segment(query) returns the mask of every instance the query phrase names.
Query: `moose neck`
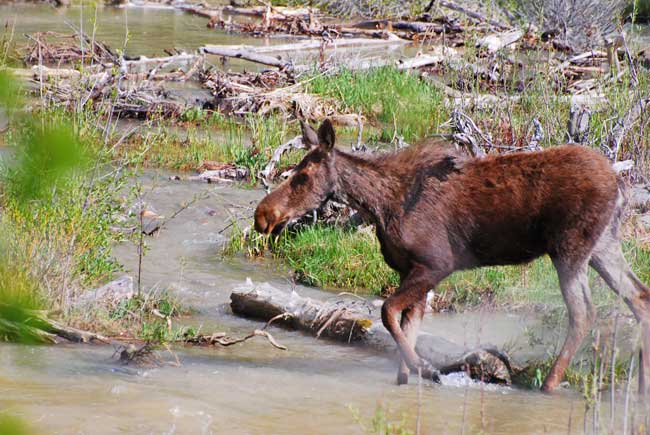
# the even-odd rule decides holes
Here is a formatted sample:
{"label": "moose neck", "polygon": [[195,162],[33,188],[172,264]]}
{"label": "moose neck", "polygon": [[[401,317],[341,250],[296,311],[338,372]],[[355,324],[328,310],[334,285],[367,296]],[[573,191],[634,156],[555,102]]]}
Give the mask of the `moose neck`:
{"label": "moose neck", "polygon": [[396,189],[400,183],[392,176],[370,159],[336,150],[335,163],[337,175],[337,185],[336,194],[350,206],[358,211],[378,227],[385,228],[388,220],[395,214],[392,208],[399,203],[398,193]]}

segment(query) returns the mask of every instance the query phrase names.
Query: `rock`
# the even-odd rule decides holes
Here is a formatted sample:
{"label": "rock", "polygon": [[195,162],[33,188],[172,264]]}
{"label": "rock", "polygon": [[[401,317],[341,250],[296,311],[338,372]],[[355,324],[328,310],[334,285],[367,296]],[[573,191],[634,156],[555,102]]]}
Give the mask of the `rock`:
{"label": "rock", "polygon": [[120,303],[125,300],[131,299],[135,295],[133,278],[129,276],[123,276],[96,289],[87,291],[78,297],[74,304],[78,308],[83,308],[98,304],[105,307],[110,308],[116,307]]}
{"label": "rock", "polygon": [[643,184],[632,185],[629,191],[629,206],[634,209],[643,212],[650,208],[650,190],[647,185]]}
{"label": "rock", "polygon": [[146,209],[143,213],[142,226],[142,230],[143,234],[151,236],[157,232],[161,227],[164,222],[164,218],[158,215],[154,212]]}
{"label": "rock", "polygon": [[511,376],[523,370],[514,364],[506,353],[493,347],[487,347],[472,351],[466,354],[457,361],[444,367],[440,368],[440,373],[445,374],[461,371],[467,372],[471,378],[485,382],[509,385],[513,382]]}

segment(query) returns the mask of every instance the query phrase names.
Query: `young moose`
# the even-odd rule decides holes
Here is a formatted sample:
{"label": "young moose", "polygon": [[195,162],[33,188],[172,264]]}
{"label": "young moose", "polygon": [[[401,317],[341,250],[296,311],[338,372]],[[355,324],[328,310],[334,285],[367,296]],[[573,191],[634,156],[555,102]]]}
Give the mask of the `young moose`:
{"label": "young moose", "polygon": [[567,367],[594,320],[595,314],[587,278],[587,265],[594,268],[612,289],[626,301],[642,328],[642,347],[639,372],[639,391],[646,392],[650,386],[650,288],[641,282],[626,263],[620,247],[619,232],[623,203],[618,179],[609,162],[597,152],[578,146],[561,146],[538,152],[509,154],[477,159],[464,158],[450,149],[431,146],[411,147],[399,152],[369,156],[352,155],[334,148],[335,136],[330,120],[325,120],[317,132],[303,124],[303,140],[310,150],[288,179],[261,201],[255,212],[255,229],[263,233],[279,233],[288,221],[320,206],[333,196],[345,202],[374,224],[385,261],[400,274],[401,286],[382,306],[382,321],[399,346],[402,360],[397,377],[398,384],[408,383],[409,370],[420,370],[424,376],[434,376],[435,369],[419,358],[413,347],[425,308],[427,292],[454,271],[490,265],[505,265],[526,263],[545,254],[549,255],[557,271],[563,296],[568,308],[569,328],[563,347],[543,385],[544,391],[552,390],[558,386]]}

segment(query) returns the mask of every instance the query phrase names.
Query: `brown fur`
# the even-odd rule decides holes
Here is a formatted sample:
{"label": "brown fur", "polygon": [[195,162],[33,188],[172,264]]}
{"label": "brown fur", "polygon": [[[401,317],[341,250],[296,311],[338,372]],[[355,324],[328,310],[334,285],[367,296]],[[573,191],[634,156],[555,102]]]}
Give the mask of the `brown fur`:
{"label": "brown fur", "polygon": [[[544,384],[545,391],[558,385],[567,366],[595,317],[586,275],[587,264],[591,264],[628,303],[644,329],[644,346],[650,349],[650,289],[638,280],[622,257],[618,233],[622,204],[617,177],[606,158],[595,151],[580,146],[561,146],[538,152],[491,156],[484,159],[468,159],[443,146],[415,146],[399,152],[368,156],[352,155],[333,148],[335,132],[327,119],[317,133],[303,125],[303,140],[313,147],[291,176],[258,205],[255,215],[256,230],[267,233],[280,231],[287,221],[319,206],[334,195],[358,210],[374,224],[385,261],[401,275],[401,286],[382,306],[382,320],[395,339],[403,355],[397,382],[406,383],[410,369],[420,368],[427,376],[435,372],[415,355],[414,344],[428,291],[454,271],[484,266],[526,263],[548,253],[556,267],[569,313],[569,329],[564,346]],[[650,384],[650,351],[645,351],[639,383],[643,392]]]}

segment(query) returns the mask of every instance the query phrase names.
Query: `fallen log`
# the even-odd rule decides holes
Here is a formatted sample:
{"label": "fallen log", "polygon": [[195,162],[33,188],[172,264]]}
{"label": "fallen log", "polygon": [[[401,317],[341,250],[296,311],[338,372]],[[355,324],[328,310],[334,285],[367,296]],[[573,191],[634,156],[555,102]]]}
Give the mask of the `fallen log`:
{"label": "fallen log", "polygon": [[[295,43],[273,45],[269,46],[224,45],[205,45],[198,50],[207,53],[220,55],[219,52],[244,52],[256,55],[281,52],[295,52],[324,49],[326,50],[347,47],[365,46],[374,47],[407,44],[411,42],[403,39],[389,33],[388,39],[348,38],[343,38],[326,41],[319,39],[308,40]],[[277,58],[275,62],[279,62]]]}
{"label": "fallen log", "polygon": [[462,32],[462,28],[459,24],[455,23],[453,25],[443,24],[438,24],[426,22],[410,21],[399,21],[377,20],[367,20],[350,25],[351,28],[368,29],[379,29],[400,30],[418,33],[445,33]]}
{"label": "fallen log", "polygon": [[290,68],[291,64],[290,62],[286,62],[274,57],[262,54],[260,54],[260,50],[255,50],[255,48],[242,46],[238,47],[213,45],[205,45],[198,50],[202,53],[215,55],[225,57],[238,58],[257,63],[284,69]]}
{"label": "fallen log", "polygon": [[[232,291],[230,305],[234,314],[245,317],[266,320],[273,320],[287,327],[304,331],[316,337],[324,337],[344,343],[353,343],[366,346],[382,352],[396,352],[396,347],[394,341],[381,322],[377,308],[365,299],[341,299],[325,302],[300,296],[294,291],[290,293],[279,290],[268,284],[255,285],[248,278],[246,283]],[[511,383],[509,373],[503,373],[503,366],[515,371],[515,366],[508,361],[503,364],[491,363],[486,365],[486,355],[504,354],[491,346],[481,349],[470,351],[464,347],[438,336],[421,332],[417,337],[416,351],[422,358],[445,373],[463,370],[468,372],[473,378],[504,383]]]}

